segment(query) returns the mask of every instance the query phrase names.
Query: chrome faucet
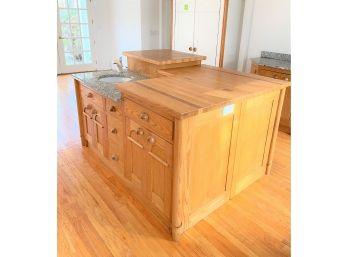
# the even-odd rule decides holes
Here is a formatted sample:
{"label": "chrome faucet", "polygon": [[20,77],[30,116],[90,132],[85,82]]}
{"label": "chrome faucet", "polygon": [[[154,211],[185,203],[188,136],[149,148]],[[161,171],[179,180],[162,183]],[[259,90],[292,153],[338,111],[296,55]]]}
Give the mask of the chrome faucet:
{"label": "chrome faucet", "polygon": [[121,58],[120,56],[118,60],[115,60],[114,64],[115,64],[118,71],[119,72],[121,73],[124,72],[124,68],[122,60],[122,56]]}

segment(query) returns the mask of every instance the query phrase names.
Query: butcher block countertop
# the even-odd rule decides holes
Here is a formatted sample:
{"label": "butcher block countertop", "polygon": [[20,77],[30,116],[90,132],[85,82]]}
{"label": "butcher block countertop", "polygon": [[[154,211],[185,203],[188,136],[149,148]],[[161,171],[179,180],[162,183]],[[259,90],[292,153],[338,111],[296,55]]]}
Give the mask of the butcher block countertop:
{"label": "butcher block countertop", "polygon": [[278,89],[290,86],[290,82],[281,81],[256,75],[221,69],[209,66],[195,66],[189,67],[169,69],[159,72],[168,77],[163,77],[120,84],[115,87],[126,97],[142,103],[152,109],[159,110],[165,117],[181,119],[214,109],[214,108],[237,102],[241,100],[259,95]]}
{"label": "butcher block countertop", "polygon": [[143,61],[157,65],[162,65],[188,62],[205,60],[206,58],[207,57],[193,54],[184,53],[168,49],[160,49],[158,50],[149,50],[135,51],[131,51],[123,52],[123,55],[139,60]]}

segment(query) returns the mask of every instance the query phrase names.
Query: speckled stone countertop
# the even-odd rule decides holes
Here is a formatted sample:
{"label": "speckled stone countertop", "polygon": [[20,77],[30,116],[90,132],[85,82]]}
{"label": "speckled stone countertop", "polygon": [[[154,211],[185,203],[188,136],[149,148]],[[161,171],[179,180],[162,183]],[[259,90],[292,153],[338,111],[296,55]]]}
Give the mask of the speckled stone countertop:
{"label": "speckled stone countertop", "polygon": [[72,78],[79,80],[82,84],[91,89],[95,91],[103,96],[111,99],[115,101],[119,101],[121,99],[121,95],[120,91],[115,88],[116,83],[106,82],[100,81],[101,78],[106,78],[115,76],[126,77],[132,78],[128,82],[132,81],[148,79],[148,77],[142,75],[134,72],[129,71],[125,71],[121,73],[114,70],[107,70],[103,71],[87,72],[82,73],[78,73],[72,74]]}
{"label": "speckled stone countertop", "polygon": [[251,61],[256,64],[263,66],[267,66],[286,70],[291,70],[291,55],[287,54],[277,53],[265,51],[261,51],[261,57],[259,58],[252,58]]}

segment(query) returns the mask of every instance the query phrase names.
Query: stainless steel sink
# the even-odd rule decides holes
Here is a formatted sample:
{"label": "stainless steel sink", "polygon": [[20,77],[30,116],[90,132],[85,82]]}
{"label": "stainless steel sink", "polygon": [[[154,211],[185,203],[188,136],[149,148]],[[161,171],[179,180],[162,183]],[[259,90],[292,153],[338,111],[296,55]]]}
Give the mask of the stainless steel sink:
{"label": "stainless steel sink", "polygon": [[134,78],[130,76],[126,76],[121,74],[108,74],[106,75],[102,75],[98,77],[98,81],[108,83],[119,83],[131,81]]}

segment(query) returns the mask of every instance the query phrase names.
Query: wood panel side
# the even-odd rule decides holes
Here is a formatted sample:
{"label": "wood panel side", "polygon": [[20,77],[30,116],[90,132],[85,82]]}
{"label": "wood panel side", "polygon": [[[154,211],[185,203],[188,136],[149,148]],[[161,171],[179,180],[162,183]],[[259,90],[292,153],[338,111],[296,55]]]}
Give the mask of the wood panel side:
{"label": "wood panel side", "polygon": [[180,235],[188,228],[189,224],[189,198],[188,191],[189,183],[188,179],[189,167],[189,162],[188,158],[192,144],[191,131],[194,121],[194,116],[189,118],[175,121],[174,140],[173,172],[172,201],[172,236],[174,240],[178,240]]}
{"label": "wood panel side", "polygon": [[175,126],[174,149],[173,197],[173,217],[172,221],[173,231],[173,238],[177,239],[179,235],[205,217],[228,200],[230,191],[228,180],[228,166],[234,114],[233,104],[223,107],[185,119],[176,121]]}
{"label": "wood panel side", "polygon": [[231,186],[231,198],[246,188],[265,174],[267,167],[267,161],[269,156],[274,130],[276,126],[276,117],[279,106],[279,98],[280,92],[279,90],[247,100],[242,102],[238,128],[238,138],[236,144],[232,150],[236,153],[230,155],[230,160],[229,169],[233,170],[233,175]]}
{"label": "wood panel side", "polygon": [[162,77],[163,75],[157,71],[160,71],[158,70],[186,67],[197,66],[201,65],[201,61],[199,60],[180,62],[168,64],[164,64],[158,65],[148,62],[141,60],[136,59],[131,57],[127,57],[128,59],[128,69],[131,71],[137,72],[149,77],[152,78]]}
{"label": "wood panel side", "polygon": [[224,0],[224,9],[223,16],[222,29],[221,42],[219,62],[219,67],[223,67],[224,60],[225,42],[226,33],[227,25],[228,10],[229,0]]}
{"label": "wood panel side", "polygon": [[80,83],[78,80],[74,79],[74,83],[75,89],[76,98],[78,114],[79,127],[80,133],[81,145],[83,146],[87,146],[87,141],[85,140],[84,133],[84,125],[83,116],[82,111],[83,113],[82,107],[82,103]]}
{"label": "wood panel side", "polygon": [[279,125],[281,116],[282,108],[285,96],[286,91],[286,87],[284,90],[283,88],[280,92],[277,109],[274,126],[273,128],[271,141],[268,158],[267,163],[266,174],[269,175],[271,170],[271,166],[273,161],[274,152],[275,150],[276,140],[278,133]]}

